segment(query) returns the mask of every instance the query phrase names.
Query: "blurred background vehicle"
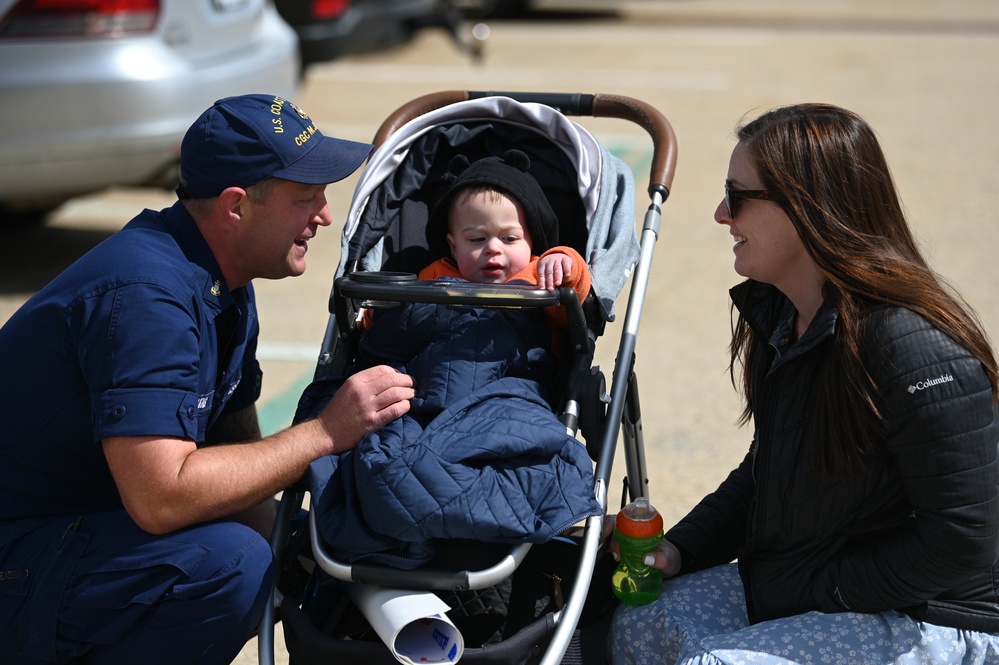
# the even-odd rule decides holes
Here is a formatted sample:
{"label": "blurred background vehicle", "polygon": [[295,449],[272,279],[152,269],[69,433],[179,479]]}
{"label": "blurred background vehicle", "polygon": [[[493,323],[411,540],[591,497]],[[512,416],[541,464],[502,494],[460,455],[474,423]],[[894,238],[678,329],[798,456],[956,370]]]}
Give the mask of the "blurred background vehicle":
{"label": "blurred background vehicle", "polygon": [[0,0],[0,95],[4,100],[5,122],[0,123],[0,220],[36,219],[68,198],[117,185],[173,184],[176,180],[176,163],[183,134],[201,112],[222,96],[263,91],[294,98],[301,76],[296,34],[267,0]]}
{"label": "blurred background vehicle", "polygon": [[405,43],[427,22],[434,19],[451,4],[449,0],[275,0],[277,11],[295,30],[298,36],[303,67],[351,54],[364,53]]}
{"label": "blurred background vehicle", "polygon": [[513,18],[520,17],[528,13],[533,5],[532,0],[473,0],[476,6],[472,7],[469,12],[469,16],[481,18]]}
{"label": "blurred background vehicle", "polygon": [[508,16],[527,7],[529,0],[275,0],[277,11],[298,33],[303,67],[353,54],[359,54],[394,47],[405,43],[424,28],[440,28],[450,33],[461,49],[477,56],[480,46],[468,31],[466,19]]}
{"label": "blurred background vehicle", "polygon": [[270,92],[293,99],[307,66],[345,56],[390,48],[406,43],[421,29],[438,28],[449,32],[459,50],[476,57],[482,54],[483,40],[471,27],[472,21],[523,16],[529,11],[533,0],[0,0],[0,89],[8,122],[0,125],[0,222],[39,220],[67,199],[116,186],[176,186],[180,140],[190,123],[218,98],[249,92]]}

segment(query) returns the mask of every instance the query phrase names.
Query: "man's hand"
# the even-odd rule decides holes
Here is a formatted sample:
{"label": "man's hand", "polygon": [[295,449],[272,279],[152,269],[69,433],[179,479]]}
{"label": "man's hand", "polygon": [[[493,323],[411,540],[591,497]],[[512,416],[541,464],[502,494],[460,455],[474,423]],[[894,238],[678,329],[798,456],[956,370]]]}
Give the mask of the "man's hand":
{"label": "man's hand", "polygon": [[552,291],[557,287],[561,285],[564,279],[571,276],[573,264],[572,260],[568,255],[558,252],[553,252],[542,257],[537,264],[538,278],[538,287]]}
{"label": "man's hand", "polygon": [[354,448],[366,434],[378,430],[408,412],[411,400],[415,395],[413,378],[388,366],[381,365],[364,370],[349,377],[317,418],[332,440],[332,453],[337,454]]}

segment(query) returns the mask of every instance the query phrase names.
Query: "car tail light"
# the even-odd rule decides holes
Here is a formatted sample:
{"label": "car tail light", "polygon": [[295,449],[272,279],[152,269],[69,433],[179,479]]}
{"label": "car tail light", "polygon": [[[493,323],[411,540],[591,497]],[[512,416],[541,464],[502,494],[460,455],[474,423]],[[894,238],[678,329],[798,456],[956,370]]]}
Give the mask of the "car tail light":
{"label": "car tail light", "polygon": [[325,20],[334,18],[345,12],[350,7],[350,0],[313,0],[310,4],[311,8],[311,14],[313,19]]}
{"label": "car tail light", "polygon": [[0,20],[0,38],[60,37],[119,37],[129,34],[151,32],[159,15],[159,0],[21,0],[6,17]]}

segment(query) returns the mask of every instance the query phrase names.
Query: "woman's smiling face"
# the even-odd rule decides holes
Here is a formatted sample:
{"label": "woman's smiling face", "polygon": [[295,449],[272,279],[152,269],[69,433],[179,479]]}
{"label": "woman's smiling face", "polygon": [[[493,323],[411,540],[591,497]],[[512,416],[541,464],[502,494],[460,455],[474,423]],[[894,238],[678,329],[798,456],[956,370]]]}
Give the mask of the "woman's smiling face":
{"label": "woman's smiling face", "polygon": [[[734,250],[735,255],[734,270],[741,276],[772,285],[786,293],[796,284],[814,274],[816,266],[804,246],[792,222],[779,203],[775,201],[733,197],[732,201],[734,214],[730,214],[726,200],[722,200],[716,209],[714,217],[717,222],[728,226],[735,243]],[[765,190],[745,144],[740,142],[734,149],[730,160],[727,183],[732,192],[743,190]]]}

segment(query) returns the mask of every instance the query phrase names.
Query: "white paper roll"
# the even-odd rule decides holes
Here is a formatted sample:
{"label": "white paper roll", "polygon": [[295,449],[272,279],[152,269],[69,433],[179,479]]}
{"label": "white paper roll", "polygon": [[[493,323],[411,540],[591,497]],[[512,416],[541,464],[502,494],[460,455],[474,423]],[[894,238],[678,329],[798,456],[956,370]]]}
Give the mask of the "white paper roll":
{"label": "white paper roll", "polygon": [[389,588],[363,584],[347,584],[348,591],[352,600],[390,650],[395,658],[406,665],[422,665],[438,663],[457,663],[463,652],[463,637],[445,614],[450,607],[433,593]]}

